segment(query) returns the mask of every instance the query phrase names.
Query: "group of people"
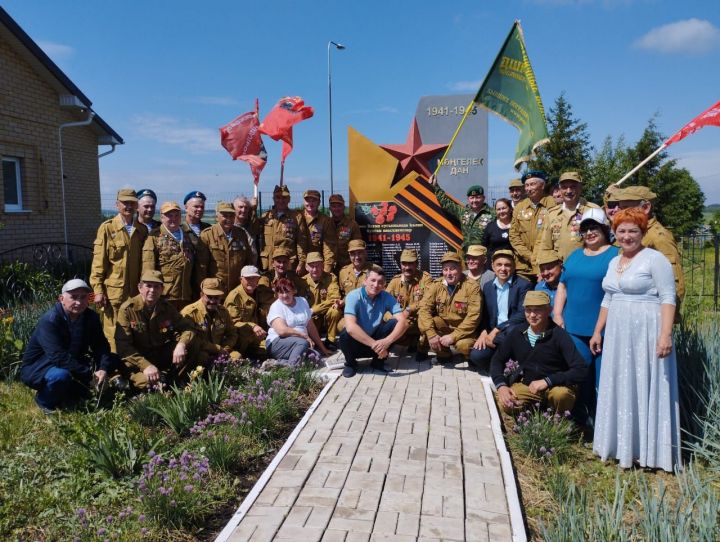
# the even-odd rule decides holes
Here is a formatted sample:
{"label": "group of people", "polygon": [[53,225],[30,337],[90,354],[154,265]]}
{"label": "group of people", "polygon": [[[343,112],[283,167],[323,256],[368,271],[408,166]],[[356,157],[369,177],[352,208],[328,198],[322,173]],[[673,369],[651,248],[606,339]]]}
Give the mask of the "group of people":
{"label": "group of people", "polygon": [[[547,194],[545,173],[532,170],[509,184],[510,197],[498,199],[490,210],[481,186],[470,187],[466,205],[451,197],[431,179],[439,203],[460,222],[465,242],[461,250],[442,255],[442,276],[434,278],[420,269],[418,253],[408,248],[399,254],[400,273],[387,282],[383,268],[370,262],[357,222],[345,216],[345,203],[341,195],[330,196],[330,217],[319,212],[320,192],[306,190],[303,211],[290,210],[287,187],[275,186],[272,209],[257,217],[254,201],[241,197],[217,204],[215,225],[202,222],[206,197],[196,190],[185,197],[185,220],[176,201],[160,205],[160,223],[154,222],[156,195],[150,190],[119,190],[117,199],[118,215],[99,226],[89,284],[76,278],[65,285],[58,304],[42,318],[25,354],[23,380],[38,391],[35,399],[42,408],[56,409],[76,382],[126,380],[137,390],[185,376],[190,362],[202,364],[225,352],[232,357],[268,357],[293,365],[312,349],[324,357],[339,349],[344,357],[344,377],[354,377],[364,357],[374,370],[389,371],[384,364],[393,345],[402,345],[422,364],[432,354],[436,363],[464,361],[494,381],[499,406],[509,414],[536,403],[564,412],[572,411],[581,422],[594,427],[594,451],[604,459],[614,456],[624,468],[637,464],[671,470],[680,464],[677,380],[671,330],[683,285],[678,252],[672,236],[653,216],[654,194],[644,187],[609,188],[602,208],[581,198],[582,178],[577,172],[564,172],[557,187],[559,202]],[[92,297],[102,317],[86,309]]]}

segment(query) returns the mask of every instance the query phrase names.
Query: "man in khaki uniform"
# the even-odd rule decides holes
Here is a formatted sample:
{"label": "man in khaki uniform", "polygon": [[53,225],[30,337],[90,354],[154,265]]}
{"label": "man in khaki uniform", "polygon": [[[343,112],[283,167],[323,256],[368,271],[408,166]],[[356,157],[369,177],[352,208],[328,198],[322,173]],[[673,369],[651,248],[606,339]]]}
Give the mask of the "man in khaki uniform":
{"label": "man in khaki uniform", "polygon": [[[367,257],[366,244],[362,239],[350,241],[348,245],[348,252],[351,262],[340,270],[339,275],[339,284],[342,296],[345,298],[349,292],[362,286],[369,270],[372,268],[372,264],[367,261]],[[341,309],[345,306],[342,300],[337,307]]]}
{"label": "man in khaki uniform", "polygon": [[394,276],[385,289],[397,299],[400,305],[407,313],[408,329],[398,343],[408,347],[408,353],[416,352],[416,361],[422,361],[427,359],[428,346],[424,336],[418,329],[418,312],[421,301],[426,290],[432,282],[431,274],[418,269],[418,259],[417,252],[412,249],[406,249],[401,252],[400,261],[401,273]]}
{"label": "man in khaki uniform", "polygon": [[265,354],[264,340],[267,334],[267,316],[270,307],[275,300],[273,292],[269,287],[259,284],[261,276],[256,266],[244,266],[241,272],[241,284],[229,293],[223,305],[227,308],[237,333],[236,349],[244,356],[257,356]]}
{"label": "man in khaki uniform", "polygon": [[250,199],[244,196],[237,196],[233,201],[233,207],[236,213],[234,225],[244,230],[249,239],[253,257],[251,265],[258,265],[260,240],[262,233],[262,228],[259,220],[256,214],[256,198]]}
{"label": "man in khaki uniform", "polygon": [[303,279],[306,285],[306,298],[312,310],[312,319],[319,332],[326,329],[327,337],[324,343],[329,350],[337,350],[338,347],[336,343],[339,325],[344,313],[336,307],[336,301],[341,299],[340,290],[335,276],[326,270],[326,266],[322,256],[319,252],[312,252],[307,255],[306,264],[308,273]]}
{"label": "man in khaki uniform", "polygon": [[513,210],[525,197],[524,186],[522,180],[517,178],[510,181],[508,187],[510,198],[512,205]]}
{"label": "man in khaki uniform", "polygon": [[296,296],[307,298],[307,286],[304,280],[295,273],[290,260],[291,253],[286,247],[280,247],[275,250],[271,263],[272,267],[264,274],[259,283],[273,290],[276,281],[280,278],[285,278],[291,281],[294,285],[296,289]]}
{"label": "man in khaki uniform", "polygon": [[581,197],[582,179],[578,172],[565,172],[560,177],[559,183],[563,196],[563,204],[551,209],[548,213],[536,247],[536,252],[543,251],[555,251],[558,255],[564,261],[571,252],[582,246],[582,239],[580,235],[579,226],[582,215],[588,208],[599,208],[596,204],[587,201]]}
{"label": "man in khaki uniform", "polygon": [[[193,245],[196,258],[199,251],[198,245],[201,244],[199,236],[202,231],[211,227],[209,223],[202,221],[204,214],[206,197],[201,191],[192,191],[184,197],[183,202],[185,209],[185,219],[182,223],[181,228],[185,237],[186,235]],[[192,292],[191,299],[197,299],[200,294],[199,286],[202,279],[199,275],[200,270],[196,260],[192,273],[191,284]]]}
{"label": "man in khaki uniform", "polygon": [[187,354],[195,335],[193,323],[182,317],[173,306],[161,298],[163,289],[163,277],[159,271],[144,271],[138,286],[139,294],[124,302],[118,312],[116,332],[115,337],[118,355],[122,358],[132,383],[138,389],[142,390],[155,385],[164,380],[169,383],[185,376],[190,360]]}
{"label": "man in khaki uniform", "polygon": [[215,277],[220,280],[224,289],[230,290],[236,287],[240,281],[240,272],[242,268],[252,262],[252,252],[248,238],[243,230],[234,226],[235,214],[234,209],[230,203],[221,201],[217,203],[216,212],[217,223],[201,232],[197,256],[199,272],[198,277],[202,279]]}
{"label": "man in khaki uniform", "polygon": [[684,297],[685,289],[684,276],[682,268],[682,262],[678,247],[673,234],[661,224],[654,216],[652,205],[658,196],[645,186],[628,186],[617,191],[613,196],[618,199],[620,209],[632,207],[640,207],[648,217],[648,229],[642,240],[642,245],[660,251],[671,263],[675,279],[677,303],[676,308],[676,314],[679,314],[680,304]]}
{"label": "man in khaki uniform", "polygon": [[266,270],[270,268],[275,251],[281,247],[287,249],[290,253],[290,261],[298,276],[305,273],[305,258],[308,251],[309,235],[306,223],[302,213],[289,209],[290,193],[287,187],[276,185],[273,194],[274,207],[263,214],[260,221],[263,228],[264,244],[261,254],[261,266]]}
{"label": "man in khaki uniform", "polygon": [[424,334],[430,349],[437,353],[439,362],[452,361],[452,346],[467,359],[474,343],[482,309],[482,295],[477,282],[466,278],[462,271],[461,256],[455,252],[446,252],[441,259],[443,277],[432,282],[425,292],[419,310],[418,317],[419,331]]}
{"label": "man in khaki uniform", "polygon": [[119,308],[125,300],[137,294],[137,285],[140,280],[143,246],[148,234],[147,228],[138,222],[135,216],[137,209],[137,199],[135,191],[131,189],[120,189],[117,195],[117,203],[118,215],[100,225],[94,242],[92,263],[89,280],[94,293],[94,301],[98,308],[102,310],[104,333],[110,344],[112,351],[116,352],[114,339],[116,319]]}
{"label": "man in khaki uniform", "polygon": [[154,217],[156,211],[157,199],[157,195],[153,190],[146,188],[136,191],[136,196],[138,199],[138,221],[146,227],[149,233],[160,225],[160,222],[156,221]]}
{"label": "man in khaki uniform", "polygon": [[535,249],[543,227],[546,221],[549,209],[556,206],[553,196],[545,196],[546,174],[539,170],[530,170],[523,175],[525,191],[527,198],[520,202],[514,207],[509,237],[516,259],[516,270],[517,274],[533,282],[537,279],[539,271],[536,259],[537,255]]}
{"label": "man in khaki uniform", "polygon": [[336,235],[333,221],[329,216],[319,213],[320,195],[320,191],[310,189],[304,192],[304,217],[309,233],[309,239],[308,252],[317,252],[322,255],[326,272],[332,273],[335,267],[336,253]]}
{"label": "man in khaki uniform", "polygon": [[152,230],[144,244],[143,255],[143,270],[156,270],[160,271],[165,281],[163,291],[164,298],[180,310],[192,300],[191,280],[195,261],[195,248],[189,238],[181,229],[181,211],[178,202],[164,202],[161,206],[161,226]]}
{"label": "man in khaki uniform", "polygon": [[187,306],[181,311],[181,315],[192,321],[195,325],[196,334],[192,350],[193,354],[192,359],[203,365],[207,365],[208,362],[224,352],[234,359],[239,359],[240,355],[234,350],[237,340],[237,332],[227,308],[222,305],[222,299],[225,295],[218,280],[214,278],[208,278],[201,283],[201,299]]}
{"label": "man in khaki uniform", "polygon": [[353,240],[361,240],[362,237],[359,226],[355,220],[345,215],[345,202],[342,194],[332,194],[329,199],[329,203],[330,211],[336,237],[336,260],[334,272],[338,274],[341,269],[350,263],[348,251],[349,242]]}

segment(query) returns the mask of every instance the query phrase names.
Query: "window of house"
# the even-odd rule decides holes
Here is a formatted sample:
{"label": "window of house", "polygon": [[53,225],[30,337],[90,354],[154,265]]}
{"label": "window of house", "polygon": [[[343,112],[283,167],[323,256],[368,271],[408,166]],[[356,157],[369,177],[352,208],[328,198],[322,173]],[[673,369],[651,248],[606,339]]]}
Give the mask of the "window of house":
{"label": "window of house", "polygon": [[12,157],[2,157],[2,173],[4,193],[5,211],[10,212],[23,210],[21,166],[21,159]]}

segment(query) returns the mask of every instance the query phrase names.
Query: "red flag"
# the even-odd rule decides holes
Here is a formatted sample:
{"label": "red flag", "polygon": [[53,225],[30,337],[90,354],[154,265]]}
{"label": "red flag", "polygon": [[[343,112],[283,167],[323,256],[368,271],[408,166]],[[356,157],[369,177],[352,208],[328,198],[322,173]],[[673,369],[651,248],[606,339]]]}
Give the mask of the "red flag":
{"label": "red flag", "polygon": [[283,163],[292,150],[293,146],[293,140],[292,127],[296,124],[304,120],[313,116],[314,112],[313,108],[304,104],[302,98],[296,96],[294,97],[285,97],[279,100],[260,125],[259,130],[273,139],[283,141],[282,160]]}
{"label": "red flag", "polygon": [[683,139],[689,135],[706,126],[720,126],[720,101],[712,106],[688,123],[671,137],[664,142],[665,146],[668,146]]}
{"label": "red flag", "polygon": [[256,185],[259,181],[259,176],[266,163],[267,154],[262,141],[259,126],[259,105],[257,99],[255,110],[242,114],[226,125],[220,128],[221,144],[227,150],[234,160],[239,159],[249,163]]}

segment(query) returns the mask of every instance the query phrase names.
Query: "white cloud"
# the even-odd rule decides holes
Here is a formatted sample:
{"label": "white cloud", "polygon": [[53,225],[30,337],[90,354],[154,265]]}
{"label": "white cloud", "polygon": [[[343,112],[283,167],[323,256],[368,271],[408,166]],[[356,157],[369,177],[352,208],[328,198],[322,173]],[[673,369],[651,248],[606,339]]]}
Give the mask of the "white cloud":
{"label": "white cloud", "polygon": [[196,96],[198,97],[193,97],[186,100],[192,103],[196,103],[205,105],[228,106],[237,106],[241,103],[236,99],[231,97],[219,96]]}
{"label": "white cloud", "polygon": [[697,54],[707,52],[720,45],[720,30],[709,21],[693,18],[668,24],[654,28],[634,42],[634,46],[641,49],[666,53],[686,53]]}
{"label": "white cloud", "polygon": [[218,129],[201,127],[188,123],[176,118],[150,114],[134,115],[131,121],[137,133],[142,137],[165,144],[178,146],[192,153],[199,153],[214,152],[221,149],[219,133]]}
{"label": "white cloud", "polygon": [[450,90],[461,92],[470,91],[477,92],[477,91],[482,83],[482,80],[477,80],[475,81],[461,81],[448,83],[447,86]]}
{"label": "white cloud", "polygon": [[44,52],[56,62],[68,59],[74,55],[75,51],[73,47],[67,45],[49,41],[38,41],[37,44]]}

